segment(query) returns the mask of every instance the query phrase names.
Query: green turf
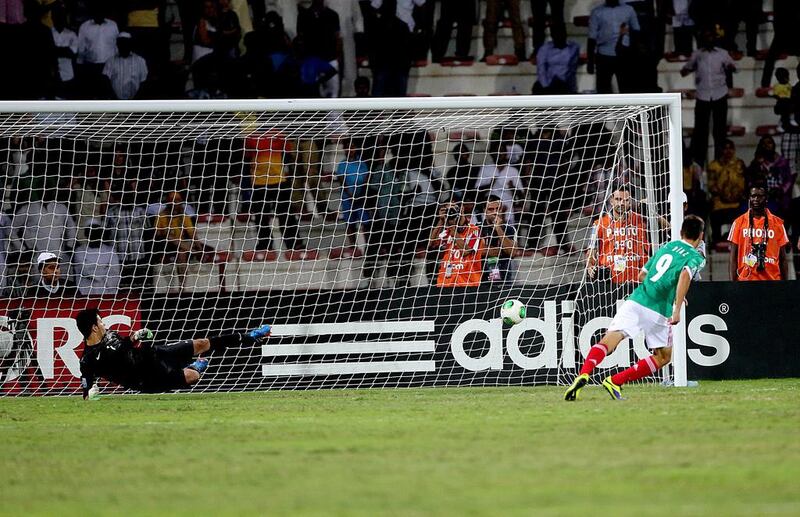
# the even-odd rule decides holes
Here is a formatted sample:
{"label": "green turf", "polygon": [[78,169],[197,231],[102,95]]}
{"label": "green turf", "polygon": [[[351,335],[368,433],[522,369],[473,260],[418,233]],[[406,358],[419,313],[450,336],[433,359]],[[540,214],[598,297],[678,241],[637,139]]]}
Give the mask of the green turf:
{"label": "green turf", "polygon": [[553,515],[793,515],[800,515],[800,392],[798,379],[744,382],[704,382],[697,388],[631,387],[626,402],[609,401],[599,387],[587,387],[576,404],[561,401],[562,388],[509,388],[332,391],[180,396],[110,397],[87,403],[78,398],[0,399],[0,514],[236,514]]}

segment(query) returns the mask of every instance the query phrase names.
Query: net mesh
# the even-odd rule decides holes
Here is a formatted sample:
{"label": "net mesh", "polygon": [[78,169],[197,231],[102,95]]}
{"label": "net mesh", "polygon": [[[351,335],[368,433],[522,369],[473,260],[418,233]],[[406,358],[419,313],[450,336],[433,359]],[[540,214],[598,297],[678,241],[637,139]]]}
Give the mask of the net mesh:
{"label": "net mesh", "polygon": [[[3,394],[67,394],[79,391],[81,336],[72,319],[82,308],[98,306],[107,326],[123,335],[145,326],[155,332],[154,345],[274,324],[273,335],[263,346],[231,349],[211,356],[211,365],[193,392],[289,388],[537,384],[569,382],[621,299],[631,292],[638,268],[669,235],[668,109],[657,104],[602,107],[524,107],[507,108],[177,113],[0,113],[0,152],[3,192],[1,239],[0,379]],[[603,376],[647,354],[642,337],[625,344],[601,366]],[[528,319],[513,328],[504,327],[498,318],[499,305],[512,297],[526,304]],[[122,390],[104,383],[104,391]]]}

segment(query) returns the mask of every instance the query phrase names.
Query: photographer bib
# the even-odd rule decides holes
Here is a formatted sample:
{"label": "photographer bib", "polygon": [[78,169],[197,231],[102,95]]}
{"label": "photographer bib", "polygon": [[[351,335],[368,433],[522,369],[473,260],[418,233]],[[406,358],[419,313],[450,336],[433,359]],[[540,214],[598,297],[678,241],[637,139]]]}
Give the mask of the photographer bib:
{"label": "photographer bib", "polygon": [[769,210],[765,210],[765,215],[760,217],[753,217],[750,211],[741,215],[733,222],[728,238],[730,242],[737,245],[737,280],[742,281],[781,280],[780,263],[781,248],[787,245],[789,241],[782,219],[772,214]]}

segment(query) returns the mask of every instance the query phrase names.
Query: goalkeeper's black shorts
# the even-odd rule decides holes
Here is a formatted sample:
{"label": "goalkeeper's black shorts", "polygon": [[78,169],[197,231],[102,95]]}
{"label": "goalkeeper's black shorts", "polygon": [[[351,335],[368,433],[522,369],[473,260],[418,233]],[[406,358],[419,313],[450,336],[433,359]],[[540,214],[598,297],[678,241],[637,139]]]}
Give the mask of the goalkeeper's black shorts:
{"label": "goalkeeper's black shorts", "polygon": [[144,374],[141,380],[141,391],[147,393],[157,393],[170,391],[178,389],[188,388],[183,370],[193,361],[194,351],[192,340],[185,340],[163,345],[156,345],[151,348]]}

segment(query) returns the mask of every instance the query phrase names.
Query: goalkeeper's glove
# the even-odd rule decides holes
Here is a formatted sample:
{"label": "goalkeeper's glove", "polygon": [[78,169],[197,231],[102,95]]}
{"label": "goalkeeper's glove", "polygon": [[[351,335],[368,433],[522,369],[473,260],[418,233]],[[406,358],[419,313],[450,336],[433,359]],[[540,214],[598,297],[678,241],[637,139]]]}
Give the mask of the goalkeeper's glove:
{"label": "goalkeeper's glove", "polygon": [[152,331],[146,328],[135,331],[132,337],[134,341],[151,340],[154,336]]}
{"label": "goalkeeper's glove", "polygon": [[99,387],[95,384],[95,385],[91,387],[88,391],[88,395],[87,399],[91,401],[95,401],[100,399],[100,391]]}

